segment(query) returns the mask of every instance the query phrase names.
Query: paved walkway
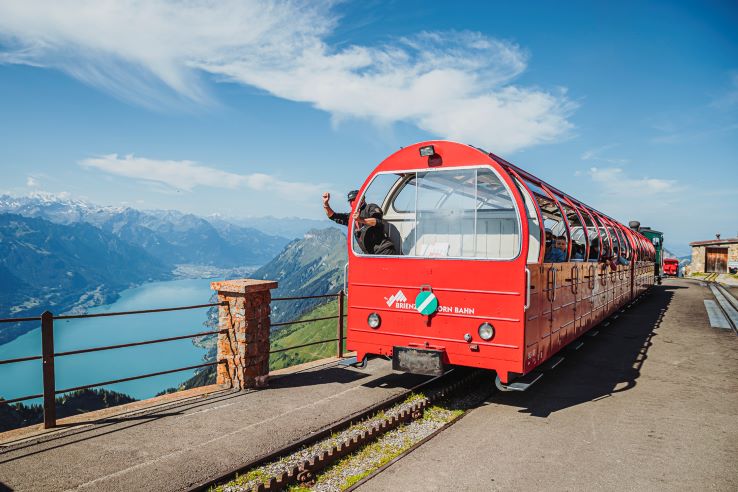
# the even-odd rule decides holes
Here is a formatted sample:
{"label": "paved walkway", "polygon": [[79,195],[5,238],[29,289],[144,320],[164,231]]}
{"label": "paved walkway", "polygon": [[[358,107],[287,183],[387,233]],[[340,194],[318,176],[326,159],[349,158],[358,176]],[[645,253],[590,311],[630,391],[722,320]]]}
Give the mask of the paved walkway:
{"label": "paved walkway", "polygon": [[496,394],[488,402],[360,488],[361,492],[394,490],[413,491],[454,490],[477,491],[502,490],[643,490],[738,490],[738,337],[729,331],[709,328],[703,300],[713,298],[709,290],[693,280],[665,280],[650,296],[605,329],[527,392]]}
{"label": "paved walkway", "polygon": [[419,383],[427,377],[392,373],[390,363],[375,359],[365,371],[337,367],[335,362],[331,365],[272,378],[269,389],[247,393],[222,390],[212,394],[160,405],[155,408],[106,418],[94,424],[27,439],[0,442],[0,490],[45,491],[74,489],[115,491],[122,490],[148,490],[167,491],[182,490],[220,475],[270,451],[281,447]]}

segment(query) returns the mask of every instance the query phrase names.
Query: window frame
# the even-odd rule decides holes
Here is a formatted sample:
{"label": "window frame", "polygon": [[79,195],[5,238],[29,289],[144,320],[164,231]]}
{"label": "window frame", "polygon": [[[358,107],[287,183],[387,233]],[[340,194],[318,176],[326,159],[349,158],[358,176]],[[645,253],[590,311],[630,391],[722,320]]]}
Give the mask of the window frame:
{"label": "window frame", "polygon": [[[602,257],[602,249],[603,241],[599,226],[597,221],[595,220],[594,213],[589,207],[581,206],[582,210],[586,213],[593,227],[598,239],[598,245],[597,258],[591,259],[589,257],[589,253],[588,251],[587,262],[599,262]],[[590,243],[591,246],[591,240]]]}
{"label": "window frame", "polygon": [[[457,170],[489,170],[498,178],[507,192],[513,204],[512,212],[515,214],[519,237],[517,253],[509,258],[494,258],[455,256],[445,256],[395,255],[378,255],[365,253],[359,249],[355,249],[355,241],[350,233],[350,253],[357,257],[365,258],[423,260],[450,260],[455,261],[459,260],[501,262],[511,262],[519,259],[523,254],[523,247],[528,241],[523,236],[523,226],[520,210],[518,206],[518,200],[522,201],[523,197],[516,195],[517,190],[513,191],[499,171],[489,164],[481,163],[472,165],[427,168],[402,169],[376,172],[364,186],[355,203],[360,203],[362,199],[375,181],[378,176],[390,174],[395,175],[407,175],[402,179],[398,179],[394,185],[389,189],[382,206],[384,215],[384,203],[388,201],[388,207],[398,214],[411,214],[415,216],[415,230],[417,226],[417,205],[414,212],[396,210],[394,206],[395,199],[411,179],[419,173],[442,172],[451,172]],[[355,229],[355,222],[351,214],[348,226],[349,233]],[[415,198],[417,204],[417,185]],[[512,181],[512,177],[507,173],[508,178]]]}

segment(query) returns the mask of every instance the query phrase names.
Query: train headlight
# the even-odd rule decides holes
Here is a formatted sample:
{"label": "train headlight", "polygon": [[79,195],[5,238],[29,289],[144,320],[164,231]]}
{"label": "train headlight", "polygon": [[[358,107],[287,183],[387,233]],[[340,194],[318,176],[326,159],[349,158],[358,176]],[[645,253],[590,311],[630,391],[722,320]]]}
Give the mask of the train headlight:
{"label": "train headlight", "polygon": [[494,327],[490,323],[486,322],[480,325],[478,329],[479,336],[484,340],[488,341],[494,337],[495,333]]}
{"label": "train headlight", "polygon": [[376,313],[370,313],[367,319],[368,324],[371,328],[375,329],[379,327],[381,323],[381,320],[380,316]]}

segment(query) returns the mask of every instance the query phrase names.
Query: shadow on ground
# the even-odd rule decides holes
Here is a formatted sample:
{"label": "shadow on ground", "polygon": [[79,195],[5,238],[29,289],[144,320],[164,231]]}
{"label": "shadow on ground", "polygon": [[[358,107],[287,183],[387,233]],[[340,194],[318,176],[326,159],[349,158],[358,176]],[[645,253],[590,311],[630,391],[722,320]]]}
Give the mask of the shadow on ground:
{"label": "shadow on ground", "polygon": [[586,342],[578,351],[563,349],[560,354],[565,357],[565,361],[553,370],[546,373],[542,379],[525,392],[516,392],[495,393],[487,402],[522,408],[519,412],[545,418],[554,412],[587,402],[606,398],[617,392],[628,391],[636,386],[642,366],[646,362],[653,338],[658,336],[658,329],[674,295],[673,290],[687,288],[678,286],[656,286],[639,301],[607,326],[600,325],[592,330],[600,332],[594,337],[585,336],[581,339]]}

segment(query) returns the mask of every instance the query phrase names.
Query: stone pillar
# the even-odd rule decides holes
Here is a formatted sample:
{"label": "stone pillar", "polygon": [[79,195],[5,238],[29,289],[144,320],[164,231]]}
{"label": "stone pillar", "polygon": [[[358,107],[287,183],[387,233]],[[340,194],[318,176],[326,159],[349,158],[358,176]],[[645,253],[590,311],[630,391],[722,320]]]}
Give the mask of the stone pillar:
{"label": "stone pillar", "polygon": [[219,329],[228,331],[218,335],[217,358],[226,362],[217,366],[217,384],[238,389],[266,387],[268,381],[269,365],[270,306],[271,296],[270,290],[277,287],[277,282],[251,279],[232,280],[212,282],[210,287],[218,293],[218,302],[227,304],[219,305]]}

